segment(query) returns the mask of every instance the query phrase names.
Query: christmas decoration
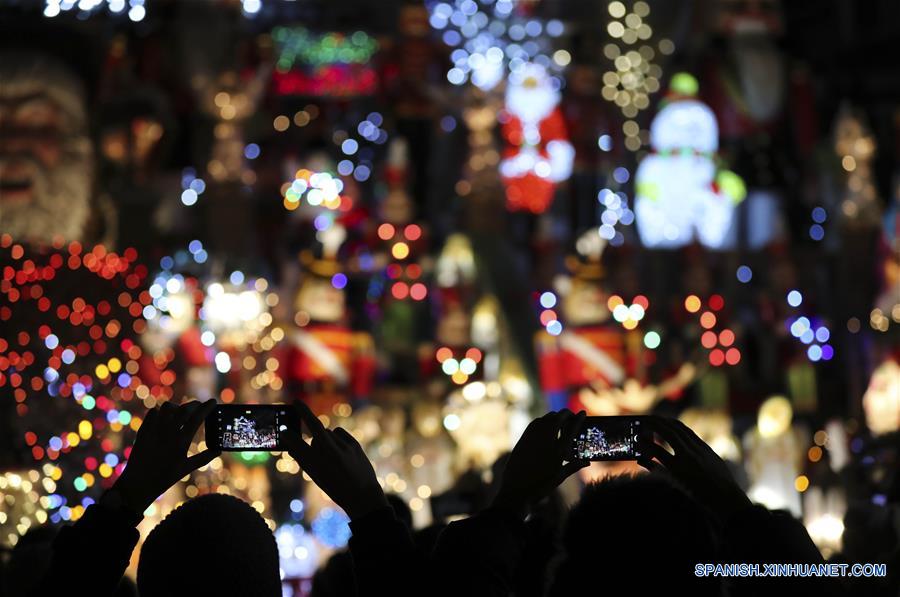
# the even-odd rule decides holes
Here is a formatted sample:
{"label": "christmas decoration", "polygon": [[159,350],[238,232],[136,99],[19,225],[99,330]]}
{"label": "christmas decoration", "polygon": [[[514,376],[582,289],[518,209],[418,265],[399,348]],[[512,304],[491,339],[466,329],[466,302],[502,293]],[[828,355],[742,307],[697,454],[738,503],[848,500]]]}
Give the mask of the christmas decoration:
{"label": "christmas decoration", "polygon": [[273,80],[276,94],[290,96],[349,97],[372,94],[376,89],[378,81],[376,73],[370,63],[379,46],[378,41],[361,30],[348,35],[337,33],[316,34],[302,27],[276,27],[272,32],[272,38],[278,52]]}
{"label": "christmas decoration", "polygon": [[468,81],[485,92],[491,90],[510,73],[516,72],[527,62],[540,62],[560,69],[570,61],[569,53],[559,49],[550,57],[550,40],[564,34],[564,25],[558,20],[543,21],[530,17],[528,4],[510,0],[486,1],[456,0],[452,3],[430,1],[426,3],[430,13],[429,23],[437,31],[441,31],[441,39],[447,46],[455,48],[450,57],[454,65],[447,73],[447,80],[454,85],[461,85]]}
{"label": "christmas decoration", "polygon": [[114,15],[126,14],[126,7],[128,17],[131,21],[136,22],[142,21],[146,15],[146,0],[125,0],[45,0],[44,16],[52,18],[57,16],[64,12],[69,12],[76,8],[80,15],[89,15],[97,11],[104,6]]}
{"label": "christmas decoration", "polygon": [[863,405],[866,423],[873,435],[882,435],[895,432],[900,428],[900,366],[895,359],[887,359],[874,370],[863,398]]}
{"label": "christmas decoration", "polygon": [[653,153],[642,160],[637,170],[635,182],[636,188],[635,211],[639,234],[644,245],[651,248],[676,248],[689,244],[694,238],[709,249],[722,249],[731,227],[735,205],[744,199],[745,191],[741,180],[735,173],[717,168],[718,131],[715,117],[709,107],[696,99],[697,83],[690,75],[679,73],[673,77],[671,98],[652,121],[650,137]]}
{"label": "christmas decoration", "polygon": [[565,124],[559,107],[560,97],[558,82],[550,76],[545,68],[530,62],[511,75],[507,85],[505,100],[505,113],[501,115],[502,128],[501,133],[507,144],[499,168],[506,189],[507,207],[513,211],[529,211],[533,213],[541,213],[549,207],[557,184],[571,176],[574,150],[568,139]]}
{"label": "christmas decoration", "polygon": [[343,228],[336,225],[322,232],[323,244],[322,258],[317,258],[307,251],[300,255],[305,270],[294,303],[295,312],[293,328],[286,331],[287,347],[282,366],[288,392],[307,401],[313,410],[320,413],[331,412],[333,407],[351,401],[356,402],[367,399],[371,390],[375,365],[372,337],[362,332],[356,332],[348,326],[344,290],[347,280],[337,259],[337,251],[346,234]]}
{"label": "christmas decoration", "polygon": [[[603,73],[602,97],[616,105],[627,120],[623,123],[624,145],[629,151],[637,151],[642,145],[641,135],[646,136],[646,131],[641,131],[636,119],[641,111],[650,107],[649,96],[659,90],[662,70],[657,63],[657,53],[668,56],[674,52],[674,44],[667,38],[660,39],[655,48],[652,44],[653,30],[649,24],[650,7],[648,3],[640,0],[633,2],[629,8],[624,1],[614,0],[607,4],[607,10],[611,18],[606,28],[609,41],[604,45],[603,54],[611,64],[611,68]],[[609,142],[601,139],[601,150]]]}
{"label": "christmas decoration", "polygon": [[798,517],[801,511],[800,496],[795,486],[800,458],[808,441],[799,427],[792,427],[793,412],[790,402],[784,396],[772,396],[760,406],[757,419],[757,426],[744,436],[744,447],[748,454],[746,466],[751,485],[747,493],[750,499],[771,509],[786,509]]}
{"label": "christmas decoration", "polygon": [[80,243],[28,252],[6,233],[0,237],[0,259],[3,275],[0,285],[4,299],[0,319],[8,332],[0,342],[0,385],[11,399],[2,406],[9,417],[16,415],[16,435],[5,440],[12,445],[4,454],[21,462],[40,464],[41,484],[48,492],[44,504],[53,522],[79,518],[88,504],[119,475],[127,458],[134,432],[139,428],[144,410],[172,398],[176,374],[167,368],[172,358],[171,351],[146,352],[135,339],[148,328],[144,315],[151,307],[152,295],[142,287],[148,272],[144,266],[135,264],[136,252],[130,249],[120,255],[98,245],[87,251]]}
{"label": "christmas decoration", "polygon": [[408,149],[404,138],[396,138],[391,141],[384,177],[387,183],[387,194],[382,200],[379,211],[381,217],[376,229],[377,240],[373,239],[372,259],[376,274],[370,281],[370,298],[380,294],[380,316],[377,324],[378,344],[383,350],[382,359],[390,382],[401,380],[413,381],[416,377],[420,346],[426,340],[427,306],[429,291],[426,281],[431,268],[431,261],[427,255],[428,240],[426,227],[415,219],[415,207],[406,190],[407,180]]}
{"label": "christmas decoration", "polygon": [[[735,345],[736,333],[731,329],[720,325],[719,318],[716,314],[724,309],[725,303],[721,295],[712,295],[707,302],[707,309],[700,312],[703,306],[702,301],[695,295],[689,295],[684,302],[685,310],[690,313],[700,313],[699,318],[700,325],[703,330],[700,340],[702,347],[709,351],[707,355],[709,364],[715,367],[726,365],[733,366],[738,364],[741,359],[741,352]],[[717,327],[722,328],[716,331]]]}
{"label": "christmas decoration", "polygon": [[14,116],[10,134],[0,135],[0,189],[3,204],[0,213],[0,230],[12,236],[15,240],[49,244],[58,236],[66,241],[84,241],[91,232],[96,241],[97,231],[88,231],[92,213],[93,151],[88,133],[88,123],[83,83],[61,63],[49,56],[29,53],[7,53],[0,54],[0,100]]}

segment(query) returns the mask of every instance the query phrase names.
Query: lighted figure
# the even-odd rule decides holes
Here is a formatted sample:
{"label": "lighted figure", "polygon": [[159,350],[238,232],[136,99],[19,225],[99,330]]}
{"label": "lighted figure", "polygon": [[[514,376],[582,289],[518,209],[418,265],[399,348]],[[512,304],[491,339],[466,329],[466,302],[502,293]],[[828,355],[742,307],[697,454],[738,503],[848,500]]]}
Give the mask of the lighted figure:
{"label": "lighted figure", "polygon": [[560,285],[558,307],[555,298],[553,308],[542,314],[542,321],[550,317],[545,330],[537,333],[536,346],[541,386],[552,410],[567,408],[577,411],[583,409],[594,415],[613,415],[645,412],[666,395],[676,392],[688,384],[694,377],[693,365],[686,364],[673,376],[656,385],[648,384],[643,364],[642,334],[611,320],[610,296],[604,286],[605,273],[599,259],[607,243],[593,230],[580,239],[576,249],[587,259],[570,256],[566,263],[573,276]]}
{"label": "lighted figure", "polygon": [[488,469],[501,454],[511,449],[514,438],[519,437],[524,428],[522,420],[529,421],[528,409],[531,404],[532,390],[526,379],[519,357],[508,349],[509,333],[498,300],[493,295],[485,295],[473,306],[470,332],[471,340],[479,349],[467,351],[468,356],[460,362],[460,369],[465,369],[465,359],[484,354],[476,363],[480,374],[477,379],[469,379],[448,394],[443,411],[443,424],[456,444],[455,458],[457,470]]}
{"label": "lighted figure", "polygon": [[[536,343],[541,384],[552,411],[568,407],[580,410],[586,406],[581,398],[591,399],[601,392],[621,385],[627,377],[628,357],[623,332],[617,325],[609,321],[610,315],[606,305],[607,295],[601,284],[602,268],[599,262],[581,264],[577,258],[570,258],[568,263],[573,275],[562,295],[560,321],[564,321],[566,327],[539,332]],[[594,411],[601,406],[595,403],[591,414],[599,414]]]}
{"label": "lighted figure", "polygon": [[0,52],[0,155],[0,194],[2,198],[0,209],[0,232],[9,233],[15,240],[50,244],[56,235],[67,241],[82,241],[96,234],[90,229],[92,212],[91,201],[94,162],[83,85],[75,75],[55,59],[40,54]]}
{"label": "lighted figure", "polygon": [[215,397],[216,383],[216,373],[213,366],[212,349],[203,344],[200,326],[196,316],[200,298],[203,294],[194,278],[162,272],[155,279],[150,291],[154,299],[154,306],[156,310],[148,320],[147,329],[141,337],[141,345],[152,354],[167,350],[174,351],[173,368],[181,372],[178,389],[183,394],[199,400],[207,400]]}
{"label": "lighted figure", "polygon": [[[707,362],[709,366],[698,380],[697,391],[699,402],[704,408],[719,409],[727,409],[730,395],[728,376],[723,369],[738,365],[742,358],[738,338],[734,328],[730,327],[724,298],[718,294],[712,294],[706,301],[702,301],[696,294],[690,294],[684,300],[684,310],[696,319],[695,324],[685,328],[687,338],[691,343],[696,342],[699,346],[692,347],[701,360]],[[708,289],[709,281],[705,266],[697,263],[685,269],[686,285],[690,288]]]}
{"label": "lighted figure", "polygon": [[484,377],[483,350],[473,337],[473,311],[476,305],[476,268],[473,249],[468,238],[462,234],[452,234],[446,241],[435,263],[435,276],[436,288],[432,290],[432,301],[437,312],[433,344],[423,345],[420,363],[422,378],[428,380],[428,394],[434,401],[442,403],[453,388]]}
{"label": "lighted figure", "polygon": [[866,423],[873,435],[882,435],[895,432],[900,428],[900,366],[895,359],[889,358],[877,367],[873,373],[866,391],[863,397],[863,406],[866,418]]}
{"label": "lighted figure", "polygon": [[280,402],[284,381],[281,365],[275,355],[281,352],[281,343],[287,336],[282,326],[274,325],[270,307],[278,307],[279,299],[276,293],[269,291],[268,282],[263,278],[249,278],[239,271],[233,271],[226,280],[219,281],[214,279],[207,284],[202,309],[203,319],[201,340],[215,351],[214,363],[223,383],[222,400],[227,402],[236,398],[255,403]]}
{"label": "lighted figure", "polygon": [[810,536],[825,558],[829,558],[835,553],[840,552],[843,544],[844,520],[847,508],[846,497],[842,488],[834,486],[826,489],[811,485],[803,494],[803,522]]}
{"label": "lighted figure", "polygon": [[443,424],[456,443],[455,459],[459,470],[471,468],[487,469],[505,452],[511,449],[510,426],[510,417],[512,410],[498,382],[486,383],[479,381],[466,384],[462,389],[453,391],[448,397],[444,411]]}
{"label": "lighted figure", "polygon": [[338,248],[343,240],[344,230],[339,226],[333,226],[326,231],[322,258],[316,258],[308,251],[300,255],[305,270],[294,303],[295,312],[294,327],[287,334],[288,348],[281,368],[289,395],[303,398],[316,413],[330,413],[335,405],[351,401],[355,402],[367,399],[371,391],[375,365],[373,340],[368,334],[352,330],[348,325],[344,290],[347,280],[336,257]]}
{"label": "lighted figure", "polygon": [[431,262],[427,255],[427,228],[415,220],[415,207],[407,192],[408,149],[404,139],[398,138],[391,141],[385,175],[388,191],[380,206],[381,221],[377,226],[372,244],[374,248],[374,266],[379,272],[370,284],[382,287],[381,313],[377,323],[378,345],[383,352],[382,368],[389,371],[389,381],[415,380],[418,347],[424,340],[424,325],[427,320],[427,299],[429,291],[426,281]]}
{"label": "lighted figure", "polygon": [[437,346],[425,352],[422,366],[424,378],[429,379],[434,387],[432,394],[443,399],[448,389],[454,386],[461,386],[472,380],[481,378],[483,373],[483,351],[474,345],[471,336],[472,314],[464,296],[456,289],[441,289],[439,303],[439,312],[435,335]]}
{"label": "lighted figure", "polygon": [[717,0],[712,7],[716,14],[715,28],[725,38],[726,50],[717,47],[711,84],[711,102],[720,121],[722,137],[731,138],[747,137],[765,130],[775,123],[782,111],[788,91],[788,79],[783,51],[777,47],[777,39],[783,32],[780,4],[773,0],[757,0],[753,2],[735,2],[731,0]]}
{"label": "lighted figure", "polygon": [[501,117],[501,132],[506,144],[500,164],[500,172],[506,189],[507,207],[513,211],[545,212],[552,201],[556,185],[571,176],[575,151],[568,138],[565,122],[559,107],[561,96],[558,82],[540,65],[531,62],[509,76],[505,96],[505,110]]}
{"label": "lighted figure", "polygon": [[772,396],[760,406],[756,426],[744,435],[744,447],[747,457],[745,464],[750,482],[748,498],[771,509],[787,509],[795,516],[800,516],[801,511],[800,494],[795,486],[808,442],[807,435],[800,426],[792,425],[793,412],[790,401],[782,396]]}
{"label": "lighted figure", "polygon": [[651,123],[650,138],[652,153],[641,161],[636,174],[635,214],[640,237],[645,246],[653,248],[678,248],[689,244],[695,240],[712,250],[722,248],[732,224],[734,207],[744,199],[745,189],[740,177],[732,172],[718,168],[716,161],[718,146],[718,129],[715,116],[710,108],[696,98],[697,81],[689,75],[680,73],[673,77],[669,98]]}

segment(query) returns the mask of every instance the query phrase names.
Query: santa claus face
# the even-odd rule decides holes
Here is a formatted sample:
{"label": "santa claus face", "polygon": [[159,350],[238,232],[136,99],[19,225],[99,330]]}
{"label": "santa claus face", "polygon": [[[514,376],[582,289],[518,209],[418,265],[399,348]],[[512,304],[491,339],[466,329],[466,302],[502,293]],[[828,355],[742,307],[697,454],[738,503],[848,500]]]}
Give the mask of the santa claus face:
{"label": "santa claus face", "polygon": [[30,55],[0,55],[0,130],[0,230],[19,240],[48,243],[57,235],[68,241],[81,240],[89,213],[89,194],[91,182],[92,150],[85,129],[84,103],[77,82],[69,73],[54,63]]}
{"label": "santa claus face", "polygon": [[551,78],[543,68],[536,65],[531,65],[510,78],[506,93],[506,109],[524,123],[531,123],[535,124],[547,117],[560,102],[560,93]]}

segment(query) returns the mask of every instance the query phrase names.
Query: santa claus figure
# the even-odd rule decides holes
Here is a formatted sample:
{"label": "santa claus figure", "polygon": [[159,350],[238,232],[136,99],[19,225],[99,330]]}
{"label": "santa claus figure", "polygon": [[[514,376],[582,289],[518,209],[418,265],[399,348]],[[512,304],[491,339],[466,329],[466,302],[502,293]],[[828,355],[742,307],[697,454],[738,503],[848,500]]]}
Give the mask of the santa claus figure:
{"label": "santa claus figure", "polygon": [[507,207],[512,211],[544,212],[552,201],[556,185],[571,175],[575,150],[569,141],[563,116],[559,107],[561,97],[558,82],[539,64],[527,64],[509,77],[505,98],[505,110],[501,117],[502,126],[501,131],[506,145],[500,165],[500,172],[506,189]]}
{"label": "santa claus figure", "polygon": [[644,245],[651,248],[677,248],[687,245],[695,239],[708,248],[722,249],[731,228],[735,206],[745,198],[744,184],[737,175],[717,167],[718,129],[716,117],[707,105],[696,99],[697,81],[689,75],[680,72],[674,76],[668,101],[651,123],[650,138],[653,152],[641,161],[636,174],[635,211],[639,234]]}
{"label": "santa claus figure", "polygon": [[0,230],[19,241],[48,244],[57,236],[67,241],[85,241],[91,213],[90,193],[92,184],[93,152],[89,137],[85,94],[81,81],[61,63],[50,57],[37,54],[8,52],[0,54],[0,190]]}
{"label": "santa claus figure", "polygon": [[337,248],[343,240],[343,229],[336,225],[327,231],[331,238],[324,238],[323,258],[317,258],[309,251],[300,255],[305,272],[295,299],[295,327],[287,334],[288,346],[281,369],[284,373],[289,397],[304,399],[316,413],[332,413],[335,406],[349,402],[358,402],[368,398],[371,390],[375,366],[373,339],[367,334],[352,330],[348,325],[344,291],[346,279],[336,258]]}

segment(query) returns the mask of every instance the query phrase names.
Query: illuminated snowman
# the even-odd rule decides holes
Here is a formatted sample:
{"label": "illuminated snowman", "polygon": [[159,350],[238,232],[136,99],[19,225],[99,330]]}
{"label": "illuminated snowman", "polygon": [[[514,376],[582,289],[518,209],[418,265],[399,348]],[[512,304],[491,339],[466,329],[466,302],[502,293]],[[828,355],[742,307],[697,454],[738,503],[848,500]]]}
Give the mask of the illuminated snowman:
{"label": "illuminated snowman", "polygon": [[735,173],[717,168],[718,127],[715,115],[707,105],[696,99],[697,83],[693,76],[680,72],[673,77],[670,94],[671,99],[658,113],[651,124],[650,137],[653,152],[641,161],[636,174],[635,214],[641,239],[645,246],[653,248],[677,248],[689,244],[695,239],[705,246],[714,249],[722,248],[731,227],[735,206],[743,200],[746,193],[742,180]]}

